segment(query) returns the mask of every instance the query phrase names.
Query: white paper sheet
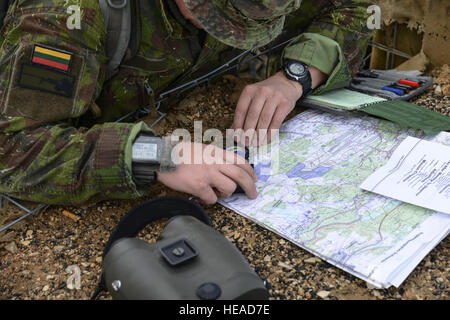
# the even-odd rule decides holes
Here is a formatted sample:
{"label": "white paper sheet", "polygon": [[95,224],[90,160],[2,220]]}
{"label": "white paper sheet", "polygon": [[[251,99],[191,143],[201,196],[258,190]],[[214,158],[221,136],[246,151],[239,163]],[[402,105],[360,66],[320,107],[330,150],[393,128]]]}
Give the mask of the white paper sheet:
{"label": "white paper sheet", "polygon": [[362,183],[361,188],[379,194],[405,202],[440,212],[450,214],[450,147],[441,144],[419,139],[412,137],[407,137],[395,151],[387,164],[370,176]]}

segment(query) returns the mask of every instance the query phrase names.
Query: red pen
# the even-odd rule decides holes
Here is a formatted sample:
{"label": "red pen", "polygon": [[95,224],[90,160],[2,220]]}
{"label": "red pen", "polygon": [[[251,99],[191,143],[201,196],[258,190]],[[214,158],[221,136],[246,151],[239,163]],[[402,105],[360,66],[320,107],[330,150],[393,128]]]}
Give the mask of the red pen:
{"label": "red pen", "polygon": [[405,85],[415,88],[417,88],[421,85],[418,82],[402,79],[397,82],[400,84]]}

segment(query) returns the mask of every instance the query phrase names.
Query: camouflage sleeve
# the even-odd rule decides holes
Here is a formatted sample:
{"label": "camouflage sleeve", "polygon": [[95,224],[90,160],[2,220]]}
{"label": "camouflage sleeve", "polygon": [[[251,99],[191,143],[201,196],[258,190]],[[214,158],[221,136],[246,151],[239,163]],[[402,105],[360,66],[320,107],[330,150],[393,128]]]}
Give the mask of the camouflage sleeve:
{"label": "camouflage sleeve", "polygon": [[[76,128],[77,118],[88,112],[103,86],[105,55],[104,42],[106,31],[97,0],[86,0],[81,2],[76,0],[22,0],[15,2],[8,12],[1,37],[0,64],[0,191],[15,198],[51,204],[67,204],[78,205],[91,203],[105,199],[119,199],[139,197],[146,191],[144,187],[137,187],[132,177],[131,158],[132,143],[139,133],[151,131],[143,124],[120,124],[108,123],[90,128]],[[66,9],[72,5],[81,5],[81,29],[68,27],[67,21],[70,16]]]}
{"label": "camouflage sleeve", "polygon": [[355,0],[347,1],[325,0],[316,1],[310,0],[304,0],[299,10],[289,17],[288,28],[292,29],[305,24],[305,17],[311,17],[313,20],[306,29],[306,32],[297,37],[284,51],[283,58],[301,61],[320,70],[329,76],[327,82],[315,90],[313,94],[319,94],[331,90],[347,86],[352,77],[361,65],[372,33],[367,27],[367,8],[372,4],[370,0]]}

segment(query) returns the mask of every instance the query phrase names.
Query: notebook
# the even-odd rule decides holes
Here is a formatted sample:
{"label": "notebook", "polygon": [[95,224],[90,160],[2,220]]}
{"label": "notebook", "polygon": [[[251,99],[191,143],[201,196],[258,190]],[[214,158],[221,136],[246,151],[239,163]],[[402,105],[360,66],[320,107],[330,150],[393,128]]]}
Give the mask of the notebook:
{"label": "notebook", "polygon": [[431,135],[444,131],[450,131],[450,117],[432,111],[403,100],[389,100],[382,98],[347,89],[338,89],[319,95],[311,95],[298,103],[302,106],[330,111],[347,112],[356,112],[354,111],[364,112],[378,117],[383,118],[407,127],[423,130],[427,134]]}

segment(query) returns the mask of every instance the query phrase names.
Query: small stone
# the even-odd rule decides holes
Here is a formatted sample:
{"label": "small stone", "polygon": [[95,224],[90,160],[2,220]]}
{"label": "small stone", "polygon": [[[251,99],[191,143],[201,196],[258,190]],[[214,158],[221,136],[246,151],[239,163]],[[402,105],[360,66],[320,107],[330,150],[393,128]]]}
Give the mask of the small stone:
{"label": "small stone", "polygon": [[320,260],[322,259],[320,259],[313,257],[311,258],[305,259],[304,262],[307,263],[314,264],[322,261]]}
{"label": "small stone", "polygon": [[33,234],[33,230],[28,230],[26,233],[26,237],[32,237]]}
{"label": "small stone", "polygon": [[61,252],[64,248],[64,246],[60,246],[62,245],[59,246],[55,246],[54,249],[56,252]]}
{"label": "small stone", "polygon": [[101,263],[102,261],[102,257],[98,257],[94,260],[98,263]]}
{"label": "small stone", "polygon": [[13,241],[4,246],[5,249],[9,252],[13,254],[15,254],[18,250],[15,242]]}
{"label": "small stone", "polygon": [[25,240],[21,240],[20,243],[24,246],[29,246],[31,242],[32,241]]}
{"label": "small stone", "polygon": [[289,265],[282,262],[279,262],[278,265],[284,268],[288,269],[292,269],[292,266]]}
{"label": "small stone", "polygon": [[439,277],[437,279],[436,277],[436,281],[439,283],[442,283],[444,281],[443,278]]}
{"label": "small stone", "polygon": [[284,243],[285,245],[285,240],[284,239],[280,239],[279,242],[279,243],[283,245]]}
{"label": "small stone", "polygon": [[437,96],[441,96],[442,94],[442,89],[440,85],[438,85],[435,89],[435,93]]}
{"label": "small stone", "polygon": [[47,285],[43,287],[42,291],[45,292],[49,290],[49,286]]}
{"label": "small stone", "polygon": [[270,262],[271,260],[271,256],[270,255],[266,255],[264,258],[264,262]]}
{"label": "small stone", "polygon": [[329,296],[330,292],[328,291],[319,291],[317,294],[317,296],[321,297],[319,298],[325,299]]}

